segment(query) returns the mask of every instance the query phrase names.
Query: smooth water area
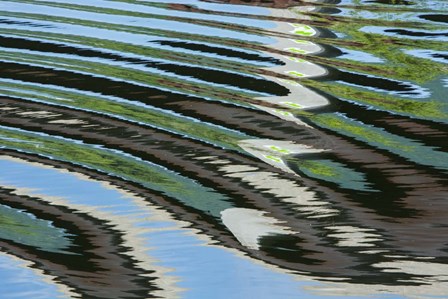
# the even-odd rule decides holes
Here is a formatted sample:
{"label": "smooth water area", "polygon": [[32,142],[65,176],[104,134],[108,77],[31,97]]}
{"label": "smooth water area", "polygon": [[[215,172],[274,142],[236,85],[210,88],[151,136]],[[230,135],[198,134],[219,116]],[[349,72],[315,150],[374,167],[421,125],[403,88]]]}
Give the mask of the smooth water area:
{"label": "smooth water area", "polygon": [[0,267],[0,298],[448,298],[447,220],[448,178],[447,108],[448,68],[447,1],[338,0],[278,1],[142,1],[132,0],[58,1],[14,0],[0,2]]}

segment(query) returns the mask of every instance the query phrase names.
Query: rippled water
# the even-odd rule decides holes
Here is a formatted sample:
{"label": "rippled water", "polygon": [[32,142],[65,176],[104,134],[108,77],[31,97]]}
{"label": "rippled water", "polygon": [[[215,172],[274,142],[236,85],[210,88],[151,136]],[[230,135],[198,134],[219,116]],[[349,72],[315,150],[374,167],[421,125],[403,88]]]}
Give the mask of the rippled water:
{"label": "rippled water", "polygon": [[8,0],[0,2],[0,278],[0,298],[448,298],[448,208],[447,77],[448,5],[447,1],[389,0],[266,1],[88,0]]}

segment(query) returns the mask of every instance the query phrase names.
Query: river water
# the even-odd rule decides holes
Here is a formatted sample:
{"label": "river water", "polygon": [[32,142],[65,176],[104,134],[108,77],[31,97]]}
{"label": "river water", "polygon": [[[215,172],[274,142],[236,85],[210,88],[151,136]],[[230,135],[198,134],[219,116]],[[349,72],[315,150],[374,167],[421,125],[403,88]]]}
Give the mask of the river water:
{"label": "river water", "polygon": [[0,238],[0,298],[422,298],[448,298],[448,142],[448,50],[448,3],[444,0],[328,0],[324,1],[148,0],[4,0],[0,2]]}

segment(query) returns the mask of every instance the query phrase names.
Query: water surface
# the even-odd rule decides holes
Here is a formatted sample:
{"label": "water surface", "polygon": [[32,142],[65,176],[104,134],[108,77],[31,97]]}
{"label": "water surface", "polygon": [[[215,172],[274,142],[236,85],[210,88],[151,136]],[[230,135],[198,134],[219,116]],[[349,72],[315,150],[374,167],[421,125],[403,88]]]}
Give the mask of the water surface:
{"label": "water surface", "polygon": [[0,221],[0,275],[8,281],[0,290],[5,298],[345,298],[448,298],[448,280],[446,201],[448,193],[447,114],[447,2],[441,1],[344,0],[340,1],[136,1],[132,0],[56,1],[13,0],[0,2]]}

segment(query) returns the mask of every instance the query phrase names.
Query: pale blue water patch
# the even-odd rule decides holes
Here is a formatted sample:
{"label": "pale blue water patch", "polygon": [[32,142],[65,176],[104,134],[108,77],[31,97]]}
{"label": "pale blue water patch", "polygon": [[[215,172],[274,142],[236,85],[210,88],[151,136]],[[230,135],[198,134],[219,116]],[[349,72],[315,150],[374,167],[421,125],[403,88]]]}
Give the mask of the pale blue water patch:
{"label": "pale blue water patch", "polygon": [[260,43],[269,43],[271,38],[260,35],[250,34],[239,31],[216,28],[189,23],[167,20],[150,18],[115,15],[89,12],[37,5],[21,3],[7,2],[8,4],[4,10],[5,11],[19,13],[29,13],[34,14],[38,13],[48,15],[55,17],[68,17],[75,18],[82,20],[94,21],[112,24],[118,24],[142,28],[165,30],[174,31],[181,33],[194,34],[213,37],[217,36],[223,38]]}
{"label": "pale blue water patch", "polygon": [[369,53],[357,50],[349,49],[341,47],[337,47],[344,53],[336,58],[339,59],[344,59],[351,60],[364,63],[385,63],[385,60],[374,55]]}
{"label": "pale blue water patch", "polygon": [[[61,197],[71,205],[83,205],[108,213],[122,216],[129,215],[130,223],[135,228],[144,227],[159,228],[155,231],[139,234],[139,238],[143,238],[143,247],[138,250],[146,249],[145,254],[158,261],[157,265],[173,269],[168,275],[180,278],[176,286],[187,289],[180,298],[287,298],[315,299],[324,298],[342,299],[346,296],[323,296],[312,294],[304,288],[311,286],[316,287],[323,283],[300,280],[300,276],[289,274],[270,266],[259,263],[219,246],[208,246],[189,229],[181,228],[177,225],[173,228],[176,222],[170,218],[159,221],[150,221],[145,216],[135,217],[135,213],[142,213],[142,207],[135,201],[140,199],[136,199],[115,189],[109,188],[99,182],[79,177],[74,174],[55,169],[20,161],[8,159],[0,156],[0,169],[9,169],[8,173],[0,171],[0,183],[19,188],[31,188],[36,189],[35,193]],[[20,295],[20,290],[13,290],[18,298],[26,298]],[[379,298],[403,298],[398,296],[379,296]],[[372,298],[372,296],[357,296],[357,298]],[[151,216],[149,210],[143,210],[148,213],[146,216]],[[55,296],[49,296],[45,298],[58,298]],[[5,275],[4,271],[0,271],[0,275]]]}
{"label": "pale blue water patch", "polygon": [[52,277],[47,277],[43,274],[39,274],[29,266],[25,265],[25,262],[11,256],[0,253],[0,297],[5,299],[22,298],[42,299],[63,298],[72,298],[67,294],[62,293],[60,289],[58,289],[57,285],[51,281]]}

